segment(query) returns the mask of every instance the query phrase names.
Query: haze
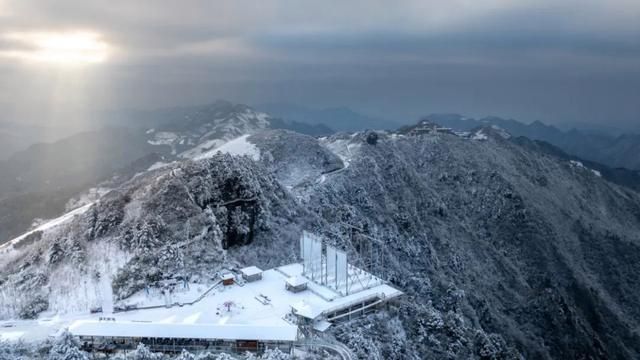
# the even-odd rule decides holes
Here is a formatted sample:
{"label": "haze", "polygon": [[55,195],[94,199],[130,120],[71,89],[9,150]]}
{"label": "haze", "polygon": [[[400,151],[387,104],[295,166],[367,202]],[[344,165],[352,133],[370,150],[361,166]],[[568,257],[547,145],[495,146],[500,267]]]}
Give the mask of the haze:
{"label": "haze", "polygon": [[631,0],[597,1],[500,1],[331,1],[313,2],[287,1],[79,1],[0,1],[0,111],[4,120],[54,125],[90,123],[95,111],[129,108],[151,108],[203,103],[219,98],[250,104],[284,102],[316,107],[347,106],[365,113],[406,123],[432,112],[454,112],[474,116],[499,115],[527,122],[537,120],[553,123],[577,122],[634,128],[640,112],[640,2]]}

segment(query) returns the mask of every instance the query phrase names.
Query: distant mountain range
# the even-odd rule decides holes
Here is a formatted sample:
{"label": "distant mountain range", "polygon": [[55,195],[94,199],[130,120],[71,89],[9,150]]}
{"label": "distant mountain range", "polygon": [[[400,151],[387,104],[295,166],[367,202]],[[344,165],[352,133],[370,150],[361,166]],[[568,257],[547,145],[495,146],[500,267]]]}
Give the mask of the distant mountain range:
{"label": "distant mountain range", "polygon": [[335,130],[340,131],[353,132],[367,129],[386,130],[394,129],[402,125],[401,123],[362,114],[346,107],[339,107],[316,109],[298,105],[286,103],[272,103],[257,105],[256,108],[277,118],[281,118],[288,121],[293,121],[301,123],[317,125],[323,125]]}
{"label": "distant mountain range", "polygon": [[479,119],[468,118],[457,114],[431,114],[424,119],[460,131],[468,131],[476,127],[490,125],[497,126],[505,130],[514,136],[523,136],[533,140],[539,140],[547,142],[561,149],[568,154],[574,155],[586,160],[597,162],[615,168],[622,167],[640,171],[640,134],[628,134],[616,135],[611,132],[604,131],[600,132],[572,129],[568,131],[561,130],[556,127],[537,121],[530,124],[525,124],[514,120],[495,117],[487,117]]}
{"label": "distant mountain range", "polygon": [[[50,142],[58,140],[70,135],[72,133],[70,129],[66,127],[52,127],[29,124],[22,124],[18,122],[4,120],[0,119],[0,160],[8,159],[15,152],[26,149],[32,144],[40,142]],[[74,132],[82,131],[81,129]]]}

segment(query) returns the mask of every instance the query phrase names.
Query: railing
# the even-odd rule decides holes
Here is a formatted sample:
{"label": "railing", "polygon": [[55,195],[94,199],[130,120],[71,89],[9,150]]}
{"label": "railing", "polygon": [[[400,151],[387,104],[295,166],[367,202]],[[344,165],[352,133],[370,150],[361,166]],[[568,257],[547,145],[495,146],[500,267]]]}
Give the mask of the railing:
{"label": "railing", "polygon": [[218,281],[218,282],[208,288],[205,292],[200,295],[194,300],[190,302],[186,302],[182,303],[176,302],[172,304],[166,305],[161,305],[143,306],[139,307],[137,306],[133,307],[129,307],[114,309],[113,313],[130,312],[128,311],[145,310],[163,308],[171,307],[176,306],[184,306],[186,305],[191,306],[199,302],[205,298],[208,294],[222,283],[222,281]]}

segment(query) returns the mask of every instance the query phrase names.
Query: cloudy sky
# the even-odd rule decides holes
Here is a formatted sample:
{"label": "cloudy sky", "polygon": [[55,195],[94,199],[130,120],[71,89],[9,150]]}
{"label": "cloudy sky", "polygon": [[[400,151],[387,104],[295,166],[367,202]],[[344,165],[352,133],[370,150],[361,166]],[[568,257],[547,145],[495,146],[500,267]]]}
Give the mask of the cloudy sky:
{"label": "cloudy sky", "polygon": [[455,112],[473,116],[495,115],[528,121],[597,123],[618,126],[633,126],[640,123],[640,0],[563,0],[339,1],[262,0],[258,1],[68,0],[0,0],[0,111],[11,120],[58,122],[85,115],[96,109],[149,108],[202,103],[220,98],[246,103],[288,102],[316,107],[345,105],[366,113],[406,122],[431,112]]}

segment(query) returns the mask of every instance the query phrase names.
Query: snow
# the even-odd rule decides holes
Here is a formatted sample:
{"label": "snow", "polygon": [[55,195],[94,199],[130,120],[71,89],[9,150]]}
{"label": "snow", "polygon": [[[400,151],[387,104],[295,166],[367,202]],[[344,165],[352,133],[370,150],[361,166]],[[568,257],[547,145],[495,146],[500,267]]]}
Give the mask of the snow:
{"label": "snow", "polygon": [[[112,305],[110,300],[111,294],[111,282],[117,271],[133,256],[121,249],[116,243],[104,242],[93,242],[88,244],[86,250],[87,262],[95,265],[91,272],[78,271],[77,266],[70,264],[62,264],[51,272],[50,276],[49,309],[46,313],[52,316],[58,315],[65,316],[69,314],[86,313],[89,309],[101,306],[106,313]],[[92,275],[96,272],[100,274],[99,280]]]}
{"label": "snow", "polygon": [[488,136],[481,130],[479,130],[472,135],[471,139],[481,141],[488,140]]}
{"label": "snow", "polygon": [[580,161],[572,160],[570,160],[570,164],[575,167],[581,169],[588,170],[594,175],[598,177],[602,177],[602,176],[601,172],[587,167]]}
{"label": "snow", "polygon": [[148,140],[148,143],[152,145],[172,145],[176,139],[178,139],[178,135],[172,132],[157,132],[155,135],[153,140]]}
{"label": "snow", "polygon": [[260,274],[262,273],[262,270],[259,268],[255,266],[250,266],[242,269],[240,271],[243,275],[248,277]]}
{"label": "snow", "polygon": [[171,150],[172,156],[176,154],[175,144],[180,137],[178,134],[171,132],[160,131],[162,132],[155,132],[154,139],[146,141],[150,144],[158,146],[161,145],[167,145],[171,146],[172,152]]}
{"label": "snow", "polygon": [[[106,314],[89,314],[86,310],[73,313],[65,312],[50,314],[50,318],[37,321],[11,321],[16,327],[0,328],[0,336],[12,337],[11,332],[21,331],[30,339],[43,339],[61,329],[71,326],[76,332],[110,334],[135,334],[139,336],[153,334],[163,334],[157,336],[196,337],[210,336],[245,337],[272,336],[277,337],[286,332],[286,339],[291,339],[298,330],[286,318],[295,307],[302,315],[310,316],[318,321],[322,320],[322,314],[344,308],[370,298],[390,299],[401,295],[401,292],[386,284],[382,284],[343,296],[330,289],[302,277],[302,264],[291,264],[262,272],[262,280],[248,283],[212,287],[210,292],[199,301],[191,305],[185,304],[195,300],[211,287],[201,284],[191,284],[181,292],[174,292],[171,304],[178,302],[181,306],[164,307],[165,303],[159,293],[140,291],[128,299],[125,304],[135,304],[139,306],[162,305],[156,308],[120,312],[107,316],[115,318],[115,321],[97,321]],[[293,276],[307,282],[308,289],[297,294],[286,290],[285,281]],[[75,302],[81,295],[81,291],[69,295],[68,302]]]}
{"label": "snow", "polygon": [[197,160],[208,158],[219,152],[224,153],[228,153],[232,155],[245,155],[250,156],[253,160],[258,161],[260,158],[260,150],[253,144],[246,139],[251,135],[245,134],[218,147],[213,150],[204,153],[200,155],[195,158]]}
{"label": "snow", "polygon": [[202,312],[197,312],[199,313],[196,313],[186,317],[182,322],[184,324],[193,324],[197,323],[200,318],[201,318]]}
{"label": "snow", "polygon": [[320,316],[323,312],[322,308],[318,307],[306,302],[304,299],[299,302],[295,303],[291,305],[292,308],[296,314],[304,317],[310,319],[314,319]]}
{"label": "snow", "polygon": [[[361,145],[357,143],[351,143],[352,140],[339,139],[329,142],[324,142],[323,145],[329,150],[339,157],[344,164],[344,170],[350,166],[350,163],[354,156],[354,153],[359,150]],[[352,134],[351,137],[353,137],[357,134]]]}
{"label": "snow", "polygon": [[573,160],[570,160],[570,163],[575,166],[581,168],[585,168],[585,167],[582,162]]}
{"label": "snow", "polygon": [[496,125],[491,125],[491,128],[497,132],[502,138],[507,139],[511,138],[511,133],[510,135],[507,131],[500,127]]}
{"label": "snow", "polygon": [[8,332],[0,333],[0,340],[11,341],[15,341],[19,340],[23,337],[24,333],[25,332],[19,331],[10,331]]}
{"label": "snow", "polygon": [[46,222],[40,225],[34,229],[27,232],[9,241],[4,244],[0,245],[0,252],[5,254],[11,252],[15,247],[17,245],[24,239],[28,236],[38,231],[44,231],[52,229],[70,220],[74,217],[83,213],[88,210],[93,203],[89,203],[71,211],[66,213],[59,217],[52,220]]}
{"label": "snow", "polygon": [[288,278],[287,277],[286,282],[287,284],[293,287],[296,287],[304,285],[308,283],[308,282],[304,277],[298,276],[293,276]]}
{"label": "snow", "polygon": [[225,144],[227,141],[223,139],[214,139],[208,140],[203,142],[192,148],[178,155],[183,158],[187,158],[196,159],[211,151]]}
{"label": "snow", "polygon": [[333,324],[325,320],[321,320],[319,321],[314,322],[313,327],[316,330],[320,332],[324,332],[325,331]]}
{"label": "snow", "polygon": [[212,324],[164,324],[137,322],[130,321],[122,322],[85,320],[75,321],[68,329],[73,335],[84,336],[140,337],[157,338],[177,338],[233,340],[238,339],[274,341],[296,341],[298,328],[292,325],[268,326],[241,325],[233,324],[218,325]]}
{"label": "snow", "polygon": [[157,162],[153,164],[146,170],[151,171],[163,168],[172,164],[173,163]]}

